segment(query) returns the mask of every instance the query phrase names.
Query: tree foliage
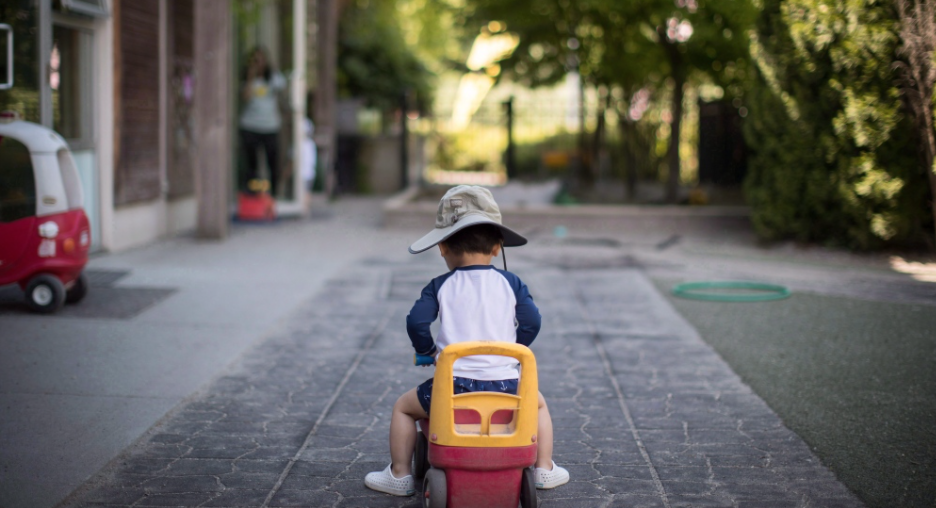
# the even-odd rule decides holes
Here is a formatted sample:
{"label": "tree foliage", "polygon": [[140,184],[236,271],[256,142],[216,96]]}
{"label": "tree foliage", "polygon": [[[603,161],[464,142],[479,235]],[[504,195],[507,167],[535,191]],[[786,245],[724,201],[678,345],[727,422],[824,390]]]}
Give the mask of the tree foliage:
{"label": "tree foliage", "polygon": [[[767,239],[790,238],[866,249],[891,244],[933,243],[930,230],[936,208],[927,180],[933,161],[919,154],[933,153],[932,107],[934,26],[931,0],[720,0],[514,0],[467,0],[466,21],[479,27],[491,20],[506,21],[509,30],[520,35],[520,46],[502,65],[509,77],[532,86],[554,83],[575,67],[587,84],[620,89],[624,113],[634,93],[650,91],[654,97],[669,97],[673,119],[668,160],[672,191],[678,166],[678,127],[682,87],[707,82],[722,86],[727,98],[742,99],[750,115],[745,122],[745,136],[751,151],[746,192],[757,231]],[[923,113],[910,114],[906,106],[916,96],[917,109]],[[679,31],[691,26],[691,36]]]}
{"label": "tree foliage", "polygon": [[876,0],[837,2],[830,0],[764,0],[752,49],[759,71],[748,96],[751,114],[746,123],[746,137],[752,151],[746,188],[755,227],[764,238],[773,239],[791,237],[804,241],[840,244],[859,249],[876,248],[888,242],[919,243],[926,218],[926,181],[918,163],[912,126],[902,111],[893,71],[898,37],[894,5]]}
{"label": "tree foliage", "polygon": [[338,81],[339,93],[344,96],[365,99],[369,106],[385,111],[397,108],[404,93],[414,95],[421,109],[431,102],[431,74],[405,39],[399,17],[398,0],[350,0],[344,7],[341,18],[338,59]]}
{"label": "tree foliage", "polygon": [[747,29],[753,21],[754,9],[749,0],[648,0],[630,1],[608,0],[519,0],[508,2],[497,0],[468,0],[468,21],[481,25],[491,20],[506,21],[509,30],[520,35],[520,44],[512,56],[502,64],[508,75],[533,87],[555,83],[571,70],[577,70],[587,84],[598,86],[617,87],[623,91],[623,104],[617,108],[626,112],[628,100],[641,89],[649,89],[654,95],[669,97],[673,119],[669,144],[669,198],[674,201],[680,166],[678,146],[684,86],[693,79],[709,80],[729,88],[729,94],[740,95],[748,67]]}

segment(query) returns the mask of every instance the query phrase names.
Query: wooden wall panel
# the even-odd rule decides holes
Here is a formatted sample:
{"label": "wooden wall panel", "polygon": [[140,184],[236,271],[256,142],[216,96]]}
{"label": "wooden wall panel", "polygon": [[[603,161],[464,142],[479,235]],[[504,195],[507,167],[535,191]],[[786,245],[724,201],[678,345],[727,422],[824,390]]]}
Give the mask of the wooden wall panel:
{"label": "wooden wall panel", "polygon": [[161,194],[159,144],[160,73],[159,58],[159,0],[114,1],[114,14],[117,24],[115,51],[116,80],[115,117],[115,205],[124,205],[158,198]]}

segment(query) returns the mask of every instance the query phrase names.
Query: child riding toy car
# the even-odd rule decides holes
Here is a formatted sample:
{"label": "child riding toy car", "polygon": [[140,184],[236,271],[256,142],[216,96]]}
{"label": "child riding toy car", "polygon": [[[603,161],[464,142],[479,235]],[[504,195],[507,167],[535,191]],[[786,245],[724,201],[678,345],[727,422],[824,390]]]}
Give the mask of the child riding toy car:
{"label": "child riding toy car", "polygon": [[[424,477],[423,506],[427,508],[497,508],[536,507],[537,498],[532,467],[537,456],[538,383],[535,358],[529,347],[513,343],[472,341],[448,345],[438,356],[432,391],[432,402],[429,420],[420,420],[415,455],[414,477]],[[512,357],[519,361],[521,374],[517,395],[494,392],[472,392],[453,395],[453,363],[459,358],[473,355],[496,355]]]}
{"label": "child riding toy car", "polygon": [[0,285],[19,284],[25,292],[27,304],[34,312],[49,313],[60,309],[64,304],[80,301],[88,291],[88,281],[83,270],[88,260],[91,238],[89,221],[83,209],[83,196],[79,176],[72,156],[64,139],[53,131],[35,123],[17,120],[15,115],[0,114],[0,240]]}

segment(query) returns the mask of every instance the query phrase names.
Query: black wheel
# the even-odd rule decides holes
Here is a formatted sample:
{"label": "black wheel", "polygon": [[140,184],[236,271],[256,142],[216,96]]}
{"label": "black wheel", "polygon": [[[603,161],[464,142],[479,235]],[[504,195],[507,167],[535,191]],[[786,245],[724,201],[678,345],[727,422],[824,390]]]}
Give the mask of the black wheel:
{"label": "black wheel", "polygon": [[86,296],[89,285],[89,279],[83,271],[74,282],[71,288],[67,290],[65,302],[71,304],[76,303],[82,300]]}
{"label": "black wheel", "polygon": [[413,474],[414,478],[419,479],[423,478],[430,467],[428,459],[428,443],[426,437],[421,431],[417,431],[417,439],[415,449]]}
{"label": "black wheel", "polygon": [[447,494],[445,472],[439,469],[431,468],[426,472],[423,484],[423,508],[445,508],[447,501]]}
{"label": "black wheel", "polygon": [[49,313],[57,311],[64,305],[66,292],[63,283],[56,277],[49,274],[41,274],[32,278],[27,285],[25,292],[28,306],[32,311],[40,313]]}
{"label": "black wheel", "polygon": [[522,474],[520,496],[520,504],[521,508],[537,508],[537,492],[534,480],[534,472],[532,468],[525,468]]}

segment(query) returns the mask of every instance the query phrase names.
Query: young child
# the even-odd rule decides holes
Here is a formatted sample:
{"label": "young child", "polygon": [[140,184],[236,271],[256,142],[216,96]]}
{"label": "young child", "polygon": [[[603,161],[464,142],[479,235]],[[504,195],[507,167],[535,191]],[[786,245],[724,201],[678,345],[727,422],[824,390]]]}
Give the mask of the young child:
{"label": "young child", "polygon": [[[435,356],[449,343],[478,340],[490,340],[519,343],[529,346],[539,332],[541,321],[540,315],[526,286],[515,274],[491,266],[492,258],[498,256],[504,247],[523,246],[528,240],[501,224],[500,210],[488,189],[476,186],[456,186],[443,196],[438,208],[435,229],[410,246],[409,251],[414,254],[428,250],[437,244],[450,272],[432,280],[424,289],[407,317],[407,331],[417,355]],[[383,471],[366,474],[365,484],[368,488],[398,496],[409,496],[415,493],[415,483],[411,473],[411,463],[416,439],[415,422],[429,415],[433,378],[400,396],[394,405],[390,426],[390,441],[391,464]],[[493,355],[479,355],[458,359],[454,365],[454,392],[492,391],[516,394],[519,376],[516,359]],[[543,395],[539,395],[537,456],[534,478],[537,489],[551,489],[569,482],[569,473],[552,461],[553,433],[551,419]],[[440,319],[440,328],[435,342],[430,334],[430,323]]]}

